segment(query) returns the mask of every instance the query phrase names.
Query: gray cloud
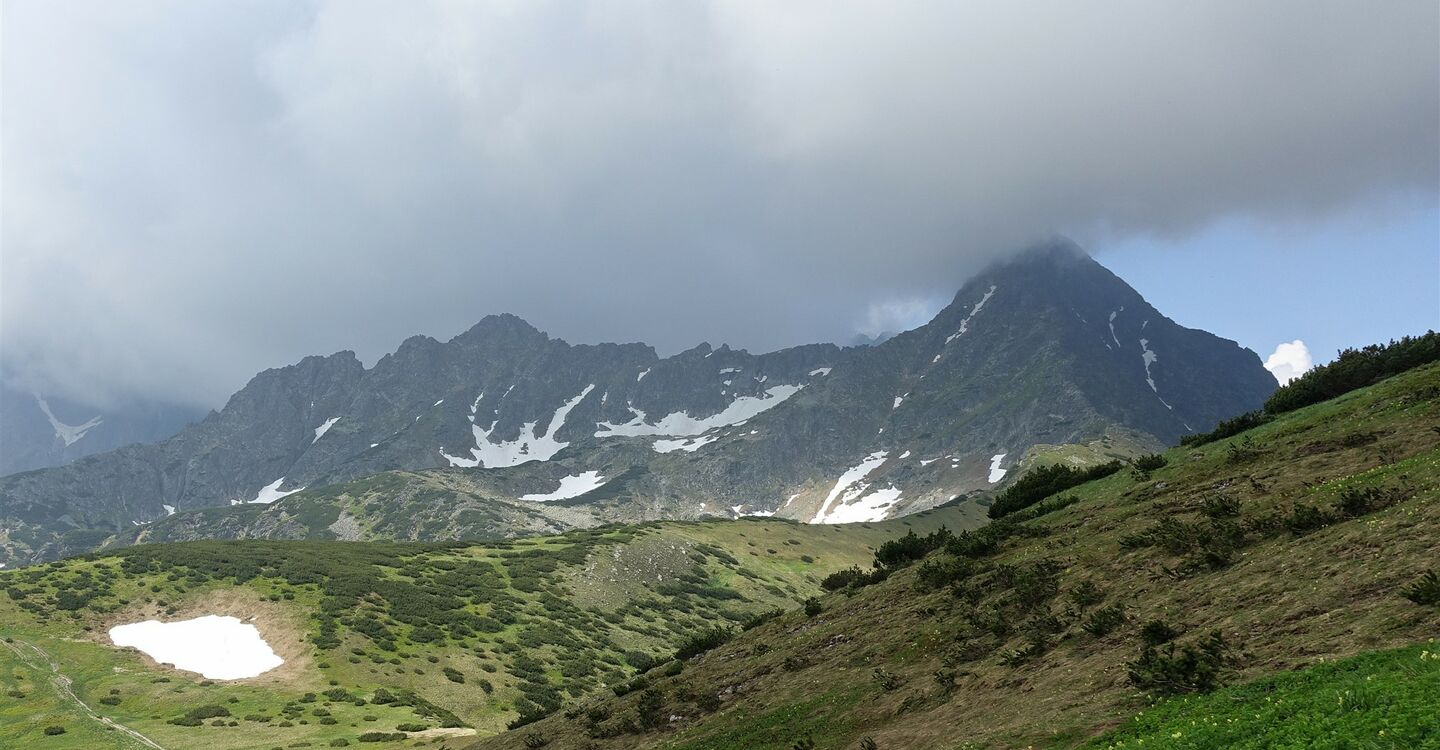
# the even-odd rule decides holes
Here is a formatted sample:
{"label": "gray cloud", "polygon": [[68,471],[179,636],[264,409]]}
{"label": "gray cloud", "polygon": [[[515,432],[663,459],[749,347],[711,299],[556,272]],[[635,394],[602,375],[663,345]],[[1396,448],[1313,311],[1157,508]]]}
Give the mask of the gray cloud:
{"label": "gray cloud", "polygon": [[667,351],[705,339],[762,349],[819,339],[843,339],[949,295],[965,276],[1012,247],[1060,231],[1086,241],[1139,234],[1180,237],[1225,216],[1284,222],[1436,197],[1440,148],[1440,12],[1433,2],[1113,3],[755,2],[294,3],[6,3],[3,30],[3,238],[0,340],[7,376],[92,401],[149,394],[214,405],[256,370],[347,347],[371,359],[417,331],[447,339],[488,312],[511,311],[570,341],[644,339]]}

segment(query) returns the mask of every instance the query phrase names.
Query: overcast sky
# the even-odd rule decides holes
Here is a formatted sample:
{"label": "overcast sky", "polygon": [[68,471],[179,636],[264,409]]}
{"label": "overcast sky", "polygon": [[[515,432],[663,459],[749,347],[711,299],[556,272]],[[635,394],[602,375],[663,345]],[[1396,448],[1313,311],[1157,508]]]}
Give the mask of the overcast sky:
{"label": "overcast sky", "polygon": [[[1259,348],[1329,333],[1333,319],[1387,304],[1384,281],[1322,297],[1286,275],[1292,261],[1328,278],[1347,279],[1354,267],[1407,263],[1397,334],[1440,324],[1440,305],[1440,6],[1433,2],[901,2],[359,2],[94,2],[7,0],[3,5],[3,161],[0,166],[0,362],[7,378],[93,402],[146,395],[216,407],[257,370],[350,347],[369,362],[415,332],[447,340],[490,312],[512,311],[568,341],[646,340],[666,354],[705,339],[760,350],[922,322],[981,264],[1057,231],[1076,238],[1175,318]],[[1225,279],[1272,291],[1269,298],[1218,287],[1203,305],[1189,268],[1217,266]],[[1245,323],[1307,307],[1275,331]],[[1347,241],[1307,255],[1308,238],[1336,236]]]}

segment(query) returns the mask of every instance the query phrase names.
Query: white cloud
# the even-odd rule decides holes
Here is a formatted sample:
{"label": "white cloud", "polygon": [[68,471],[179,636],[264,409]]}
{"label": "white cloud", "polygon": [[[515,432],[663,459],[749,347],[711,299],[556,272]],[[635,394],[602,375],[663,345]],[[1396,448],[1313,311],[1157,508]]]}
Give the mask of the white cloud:
{"label": "white cloud", "polygon": [[891,335],[913,329],[928,322],[945,304],[945,300],[941,298],[917,297],[887,300],[869,303],[863,322],[856,326],[857,332],[872,338],[886,333]]}
{"label": "white cloud", "polygon": [[1284,385],[1297,378],[1313,367],[1313,359],[1307,346],[1300,338],[1290,342],[1279,343],[1263,364],[1276,378],[1280,385]]}

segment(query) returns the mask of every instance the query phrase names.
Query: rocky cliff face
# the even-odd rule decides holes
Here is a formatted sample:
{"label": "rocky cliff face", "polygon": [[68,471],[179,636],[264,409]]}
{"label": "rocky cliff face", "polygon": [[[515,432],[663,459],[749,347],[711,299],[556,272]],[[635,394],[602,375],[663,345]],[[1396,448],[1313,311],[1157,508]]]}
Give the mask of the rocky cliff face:
{"label": "rocky cliff face", "polygon": [[[127,447],[68,466],[0,478],[0,544],[12,560],[26,560],[94,546],[97,539],[191,509],[277,501],[293,493],[394,470],[464,473],[478,493],[528,518],[539,504],[564,504],[563,524],[708,515],[773,514],[814,522],[866,521],[923,509],[993,486],[1035,446],[1111,440],[1133,447],[1158,446],[1260,404],[1276,385],[1254,353],[1210,334],[1181,327],[1152,308],[1133,289],[1071,245],[1056,242],[973,278],[929,324],[868,347],[805,346],[762,355],[704,345],[662,360],[645,344],[572,345],[547,336],[513,315],[491,316],[449,342],[414,336],[367,371],[348,351],[259,374],[221,410],[163,443]],[[270,509],[243,514],[274,528]],[[205,535],[204,525],[186,520],[191,536]]]}

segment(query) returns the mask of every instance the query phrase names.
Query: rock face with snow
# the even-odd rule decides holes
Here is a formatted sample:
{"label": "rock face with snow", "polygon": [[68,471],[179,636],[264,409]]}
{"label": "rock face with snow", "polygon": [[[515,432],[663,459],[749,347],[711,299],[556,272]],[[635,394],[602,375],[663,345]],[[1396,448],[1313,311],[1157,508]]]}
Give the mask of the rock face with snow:
{"label": "rock face with snow", "polygon": [[[1072,245],[1055,242],[976,276],[930,323],[868,347],[810,345],[762,355],[703,345],[665,359],[643,344],[572,345],[547,336],[512,315],[491,316],[449,342],[414,336],[367,371],[348,351],[259,374],[220,411],[162,444],[131,446],[69,466],[0,479],[0,524],[12,540],[0,558],[35,559],[85,547],[109,533],[154,521],[204,537],[206,525],[187,518],[186,510],[270,501],[254,522],[286,513],[285,506],[327,485],[394,470],[461,473],[498,502],[524,504],[506,513],[541,514],[560,526],[627,520],[763,513],[813,522],[868,521],[923,509],[993,486],[1036,445],[1086,442],[1121,431],[1154,448],[1260,404],[1276,385],[1256,354],[1208,333],[1184,328],[1155,311],[1138,293]],[[443,502],[415,513],[447,514]]]}

